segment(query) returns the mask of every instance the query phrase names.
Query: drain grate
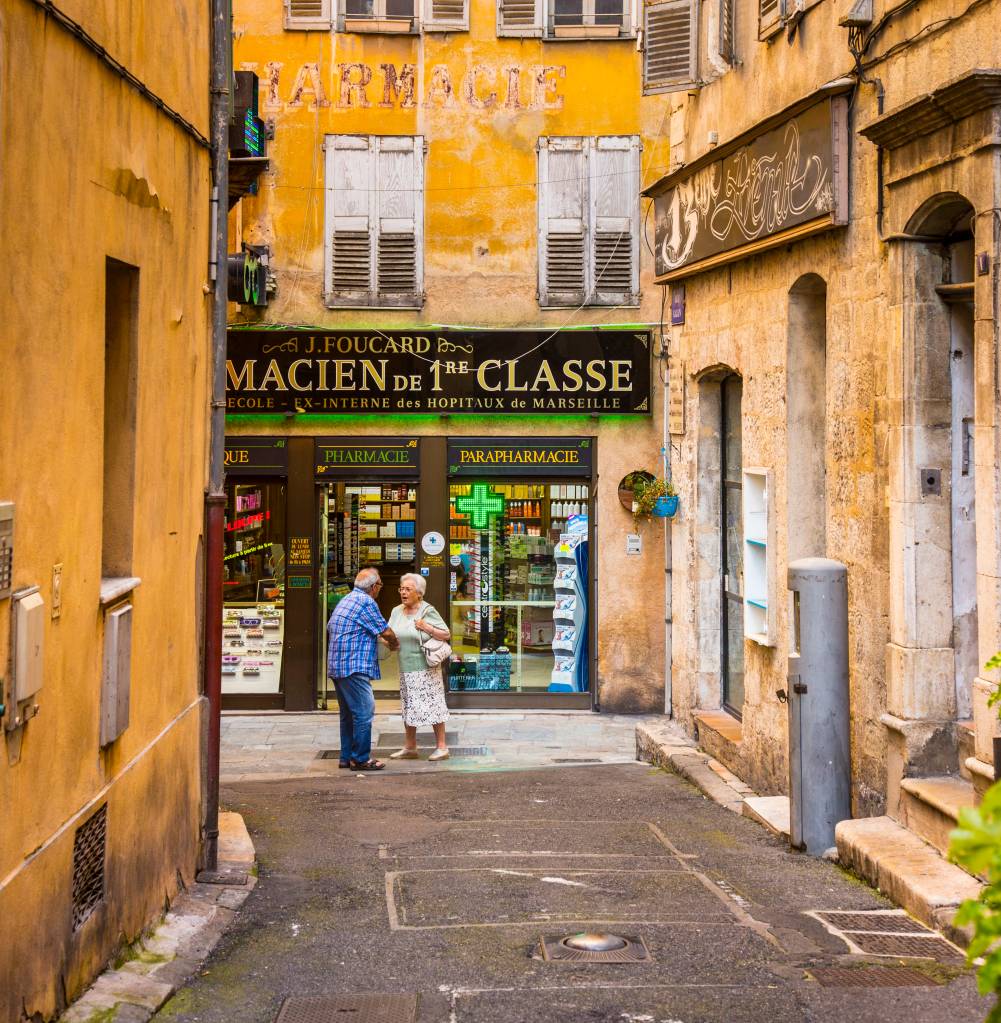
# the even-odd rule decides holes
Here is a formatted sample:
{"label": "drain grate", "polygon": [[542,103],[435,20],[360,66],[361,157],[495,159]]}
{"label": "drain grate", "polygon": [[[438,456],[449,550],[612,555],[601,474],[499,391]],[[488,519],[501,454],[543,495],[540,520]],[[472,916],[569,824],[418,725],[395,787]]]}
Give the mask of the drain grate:
{"label": "drain grate", "polygon": [[105,868],[107,825],[107,802],[84,823],[77,830],[74,837],[73,856],[72,897],[73,929],[78,930],[104,899],[105,889]]}
{"label": "drain grate", "polygon": [[839,930],[847,932],[876,932],[881,933],[934,934],[930,930],[901,911],[888,911],[858,912],[837,911],[818,913],[817,916]]}
{"label": "drain grate", "polygon": [[532,957],[548,961],[565,961],[603,963],[634,963],[649,962],[651,958],[642,938],[622,936],[624,944],[621,948],[599,949],[574,948],[566,943],[575,936],[561,936],[559,937],[543,937],[532,953]]}
{"label": "drain grate", "polygon": [[962,961],[964,957],[957,949],[944,939],[936,935],[920,936],[922,935],[878,934],[855,932],[848,934],[849,939],[865,953],[874,955],[929,958],[941,961]]}
{"label": "drain grate", "polygon": [[812,968],[808,971],[820,985],[826,987],[856,987],[875,988],[929,986],[940,986],[941,982],[929,977],[920,971],[910,968],[874,966],[870,967],[834,967]]}
{"label": "drain grate", "polygon": [[[451,758],[486,756],[490,754],[490,748],[482,746],[476,747],[450,747]],[[340,760],[340,749],[332,750],[319,750],[315,759],[327,760],[331,759]],[[395,746],[373,747],[372,755],[383,759],[400,747]],[[417,763],[413,760],[402,760],[400,764]],[[427,747],[424,752],[428,752],[434,747]],[[421,760],[426,761],[427,757],[422,755]]]}
{"label": "drain grate", "polygon": [[418,1005],[418,995],[361,993],[330,996],[290,997],[286,999],[274,1023],[414,1023]]}
{"label": "drain grate", "polygon": [[588,764],[601,763],[602,761],[598,758],[551,758],[553,763],[578,764]]}
{"label": "drain grate", "polygon": [[[398,748],[403,746],[405,739],[405,732],[379,732],[377,741],[380,747],[394,746]],[[434,748],[435,742],[433,734],[424,734],[418,733],[417,742],[419,748]],[[446,743],[450,745],[458,742],[458,732],[446,730]]]}

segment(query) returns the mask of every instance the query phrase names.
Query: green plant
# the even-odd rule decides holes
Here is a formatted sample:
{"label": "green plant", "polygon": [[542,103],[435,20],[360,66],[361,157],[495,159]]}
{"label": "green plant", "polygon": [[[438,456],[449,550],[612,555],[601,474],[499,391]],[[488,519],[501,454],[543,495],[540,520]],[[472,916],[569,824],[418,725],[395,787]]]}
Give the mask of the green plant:
{"label": "green plant", "polygon": [[671,480],[660,478],[655,478],[648,481],[637,481],[633,493],[633,513],[636,518],[651,517],[656,501],[660,498],[676,496],[676,491]]}
{"label": "green plant", "polygon": [[[986,1019],[986,1023],[1001,1023],[1001,904],[1001,781],[988,788],[978,808],[967,807],[960,811],[957,827],[950,836],[949,859],[971,872],[987,879],[979,898],[966,900],[959,908],[954,921],[957,926],[971,926],[973,934],[966,953],[968,962],[972,965],[980,961],[977,977],[978,989],[982,995],[995,994],[995,1003]],[[1001,669],[1001,653],[997,653],[986,663],[986,670]],[[994,706],[1001,702],[1001,688],[990,697],[989,705]]]}

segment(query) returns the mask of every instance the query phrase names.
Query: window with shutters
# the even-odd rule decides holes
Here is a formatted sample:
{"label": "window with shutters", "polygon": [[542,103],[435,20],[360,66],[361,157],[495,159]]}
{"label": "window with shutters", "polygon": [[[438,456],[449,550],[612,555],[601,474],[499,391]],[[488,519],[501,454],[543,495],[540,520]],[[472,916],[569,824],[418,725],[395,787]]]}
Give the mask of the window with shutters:
{"label": "window with shutters", "polygon": [[331,0],[284,0],[284,27],[289,30],[329,30],[331,23]]}
{"label": "window with shutters", "polygon": [[497,0],[497,31],[499,36],[536,36],[550,39],[599,38],[616,38],[631,37],[636,29],[631,0]]}
{"label": "window with shutters", "polygon": [[736,0],[719,0],[719,56],[730,65],[734,65],[736,59],[735,42],[735,14]]}
{"label": "window with shutters", "polygon": [[639,301],[639,213],[640,143],[638,135],[605,137],[548,137],[539,140],[538,224],[539,274],[539,302],[544,307],[591,305],[637,305]]}
{"label": "window with shutters", "polygon": [[779,29],[785,12],[785,0],[758,0],[759,30],[759,37],[763,37],[771,34]]}
{"label": "window with shutters", "polygon": [[329,307],[420,307],[423,301],[423,137],[331,135],[325,139],[325,301]]}
{"label": "window with shutters", "polygon": [[645,0],[645,23],[643,77],[644,94],[680,91],[698,86],[698,0]]}

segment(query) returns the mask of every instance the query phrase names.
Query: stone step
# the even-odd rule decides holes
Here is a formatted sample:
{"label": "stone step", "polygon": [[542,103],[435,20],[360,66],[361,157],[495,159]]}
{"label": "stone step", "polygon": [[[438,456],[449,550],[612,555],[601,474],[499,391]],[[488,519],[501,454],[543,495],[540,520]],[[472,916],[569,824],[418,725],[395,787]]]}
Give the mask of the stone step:
{"label": "stone step", "polygon": [[743,805],[743,815],[755,820],[777,836],[788,841],[790,836],[790,801],[788,796],[756,796],[752,795],[745,798]]}
{"label": "stone step", "polygon": [[965,947],[970,937],[952,926],[952,919],[961,901],[979,896],[983,885],[958,867],[949,863],[933,848],[916,835],[889,817],[876,817],[841,821],[836,828],[836,841],[840,862],[927,925],[943,931],[952,940]]}
{"label": "stone step", "polygon": [[973,782],[973,776],[966,763],[967,759],[974,757],[975,753],[975,738],[974,723],[971,719],[967,721],[957,721],[956,726],[956,731],[958,747],[959,769],[960,775],[968,781]]}
{"label": "stone step", "polygon": [[906,778],[901,781],[900,815],[902,824],[919,837],[931,845],[944,856],[948,851],[950,833],[956,826],[960,809],[966,806],[974,806],[977,802],[975,791],[971,782],[956,774],[938,777],[920,778]]}

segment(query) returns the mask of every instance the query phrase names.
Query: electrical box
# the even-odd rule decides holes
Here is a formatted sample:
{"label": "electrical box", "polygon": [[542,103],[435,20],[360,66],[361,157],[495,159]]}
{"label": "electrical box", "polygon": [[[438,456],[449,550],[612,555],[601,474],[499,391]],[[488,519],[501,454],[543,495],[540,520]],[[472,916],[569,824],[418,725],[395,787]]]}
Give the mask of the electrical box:
{"label": "electrical box", "polygon": [[8,599],[11,595],[13,564],[13,542],[14,508],[13,502],[0,502],[0,599]]}
{"label": "electrical box", "polygon": [[100,733],[100,746],[106,746],[118,738],[128,728],[130,711],[132,612],[132,604],[125,604],[108,611],[105,617]]}
{"label": "electrical box", "polygon": [[10,699],[11,707],[11,725],[23,724],[31,714],[25,715],[18,709],[19,705],[33,699],[42,686],[43,655],[45,648],[45,603],[37,585],[14,592],[11,613],[13,633],[11,638],[12,662]]}

